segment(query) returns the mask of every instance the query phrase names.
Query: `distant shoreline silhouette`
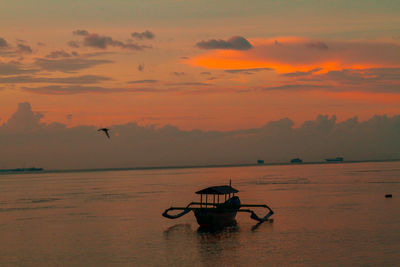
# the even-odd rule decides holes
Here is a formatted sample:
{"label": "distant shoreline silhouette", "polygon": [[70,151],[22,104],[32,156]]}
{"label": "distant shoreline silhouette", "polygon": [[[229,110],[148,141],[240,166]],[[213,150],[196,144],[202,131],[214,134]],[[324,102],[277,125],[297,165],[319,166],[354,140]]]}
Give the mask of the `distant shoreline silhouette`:
{"label": "distant shoreline silhouette", "polygon": [[[42,172],[50,173],[53,172],[86,172],[109,171],[116,171],[139,170],[153,170],[172,169],[211,168],[237,167],[250,167],[282,166],[288,165],[295,166],[299,166],[315,164],[328,165],[332,165],[328,162],[324,161],[315,161],[313,162],[304,162],[301,164],[293,164],[289,162],[274,162],[261,164],[255,163],[248,163],[228,164],[190,165],[184,165],[180,166],[176,165],[170,166],[141,166],[135,167],[113,168],[104,168],[82,169],[50,169],[42,170]],[[400,161],[400,159],[389,159],[385,160],[362,160],[344,161],[337,164],[364,163],[377,162],[395,162]],[[6,169],[0,169],[0,173],[4,173]],[[24,173],[22,172],[15,172],[18,173]]]}

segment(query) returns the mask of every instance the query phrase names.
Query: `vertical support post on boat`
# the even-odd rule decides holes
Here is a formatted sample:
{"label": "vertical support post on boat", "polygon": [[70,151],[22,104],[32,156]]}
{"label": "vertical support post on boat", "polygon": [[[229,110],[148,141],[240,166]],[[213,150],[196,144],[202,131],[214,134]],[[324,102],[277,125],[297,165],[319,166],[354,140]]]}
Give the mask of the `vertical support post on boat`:
{"label": "vertical support post on boat", "polygon": [[224,198],[226,202],[226,194],[224,194]]}
{"label": "vertical support post on boat", "polygon": [[217,197],[218,195],[218,205],[219,203],[219,197],[220,195],[218,193]]}
{"label": "vertical support post on boat", "polygon": [[200,206],[201,208],[202,206],[202,199],[203,195],[201,193]]}
{"label": "vertical support post on boat", "polygon": [[213,204],[215,204],[215,194],[213,194]]}
{"label": "vertical support post on boat", "polygon": [[205,205],[207,209],[208,199],[208,195],[207,194],[205,196],[206,198]]}

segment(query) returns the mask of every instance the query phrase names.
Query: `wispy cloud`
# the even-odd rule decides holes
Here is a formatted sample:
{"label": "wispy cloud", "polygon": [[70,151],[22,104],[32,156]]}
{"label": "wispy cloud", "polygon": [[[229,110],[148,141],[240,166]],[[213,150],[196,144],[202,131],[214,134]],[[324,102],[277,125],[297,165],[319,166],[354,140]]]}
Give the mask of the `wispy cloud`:
{"label": "wispy cloud", "polygon": [[79,42],[75,41],[69,41],[68,40],[67,45],[73,48],[79,48],[80,47]]}
{"label": "wispy cloud", "polygon": [[33,50],[32,49],[29,45],[19,44],[17,46],[17,51],[20,53],[28,54],[32,54]]}
{"label": "wispy cloud", "polygon": [[178,76],[184,76],[187,74],[184,72],[172,72],[173,75]]}
{"label": "wispy cloud", "polygon": [[103,64],[111,63],[114,61],[106,60],[91,59],[79,58],[55,59],[51,59],[37,58],[34,63],[34,64],[47,71],[59,71],[68,73],[69,72],[73,72],[84,69],[91,68],[91,67]]}
{"label": "wispy cloud", "polygon": [[154,33],[153,33],[148,30],[147,30],[143,32],[134,32],[130,35],[134,38],[142,40],[143,39],[154,39],[155,36]]}
{"label": "wispy cloud", "polygon": [[322,70],[322,68],[315,68],[317,69],[313,69],[309,71],[303,71],[305,72],[299,71],[287,73],[280,74],[285,77],[297,77],[306,76]]}
{"label": "wispy cloud", "polygon": [[80,55],[76,52],[73,52],[69,53],[63,50],[57,50],[50,52],[47,56],[46,54],[46,58],[53,58],[51,59],[60,58],[66,58]]}
{"label": "wispy cloud", "polygon": [[183,82],[181,83],[170,83],[167,85],[178,86],[208,86],[211,84],[200,82]]}
{"label": "wispy cloud", "polygon": [[256,72],[265,71],[269,71],[274,69],[270,68],[253,68],[251,69],[237,69],[225,70],[225,72],[233,74],[241,73],[244,74],[252,74]]}
{"label": "wispy cloud", "polygon": [[285,90],[317,90],[324,89],[324,90],[333,88],[332,87],[332,86],[327,85],[307,84],[301,84],[297,83],[299,84],[287,84],[276,86],[271,86],[259,87],[255,89],[257,90],[266,91]]}
{"label": "wispy cloud", "polygon": [[315,49],[326,50],[328,49],[328,45],[325,43],[320,41],[316,41],[314,42],[309,42],[305,44],[306,47],[311,49]]}
{"label": "wispy cloud", "polygon": [[300,81],[311,82],[315,82],[329,84],[337,91],[360,91],[376,93],[400,93],[400,68],[372,68],[368,69],[347,69],[327,72],[327,73],[316,74],[312,76],[301,78]]}
{"label": "wispy cloud", "polygon": [[14,84],[23,83],[50,83],[73,84],[91,84],[111,80],[111,78],[103,76],[95,75],[87,75],[68,77],[57,78],[43,77],[39,77],[24,75],[23,76],[19,75],[20,76],[0,77],[0,83],[16,83]]}
{"label": "wispy cloud", "polygon": [[22,90],[27,91],[33,93],[49,95],[70,95],[74,94],[91,93],[104,93],[121,92],[121,89],[112,89],[96,86],[67,86],[51,85],[53,86],[35,87],[22,87]]}
{"label": "wispy cloud", "polygon": [[86,30],[78,29],[74,31],[73,30],[73,35],[82,36],[86,36],[90,35],[88,31]]}
{"label": "wispy cloud", "polygon": [[129,81],[128,84],[140,84],[153,83],[157,83],[160,81],[158,80],[136,80],[132,81]]}
{"label": "wispy cloud", "polygon": [[4,63],[0,61],[0,75],[14,75],[32,73],[39,71],[35,69],[31,69],[27,68],[23,65],[17,62],[14,62]]}
{"label": "wispy cloud", "polygon": [[84,94],[91,93],[100,94],[123,93],[165,93],[173,91],[176,91],[176,89],[166,89],[148,88],[144,87],[140,88],[108,88],[100,86],[86,86],[74,85],[68,86],[50,85],[52,86],[34,87],[22,87],[21,89],[25,91],[38,94],[51,95],[63,95]]}

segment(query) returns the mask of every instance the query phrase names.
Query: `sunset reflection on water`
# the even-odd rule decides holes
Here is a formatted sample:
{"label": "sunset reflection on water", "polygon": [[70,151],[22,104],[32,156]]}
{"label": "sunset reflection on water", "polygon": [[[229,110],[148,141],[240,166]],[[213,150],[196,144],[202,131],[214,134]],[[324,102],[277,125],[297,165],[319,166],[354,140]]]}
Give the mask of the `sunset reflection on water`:
{"label": "sunset reflection on water", "polygon": [[[0,257],[2,265],[39,265],[43,266],[66,265],[207,266],[217,266],[312,265],[395,265],[400,259],[398,252],[400,245],[400,206],[398,195],[400,191],[400,162],[378,163],[322,164],[157,170],[57,173],[0,175],[0,236]],[[184,206],[193,201],[198,201],[198,196],[194,192],[209,186],[228,184],[231,178],[233,188],[238,189],[242,204],[267,204],[274,210],[273,221],[260,224],[250,218],[248,213],[239,213],[236,217],[237,225],[215,231],[200,229],[192,212],[177,220],[162,218],[161,213],[171,206]],[[265,209],[254,209],[259,216],[264,215]],[[384,198],[387,193],[394,194],[392,199]]]}

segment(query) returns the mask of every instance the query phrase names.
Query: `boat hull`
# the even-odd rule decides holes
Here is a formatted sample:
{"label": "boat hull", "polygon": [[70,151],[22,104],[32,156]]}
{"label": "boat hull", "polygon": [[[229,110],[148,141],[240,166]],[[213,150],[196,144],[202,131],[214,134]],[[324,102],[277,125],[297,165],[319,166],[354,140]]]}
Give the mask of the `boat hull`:
{"label": "boat hull", "polygon": [[233,225],[237,224],[235,219],[237,212],[236,210],[227,210],[229,211],[222,209],[204,209],[200,208],[200,209],[193,210],[197,221],[200,226],[203,227],[224,226]]}

